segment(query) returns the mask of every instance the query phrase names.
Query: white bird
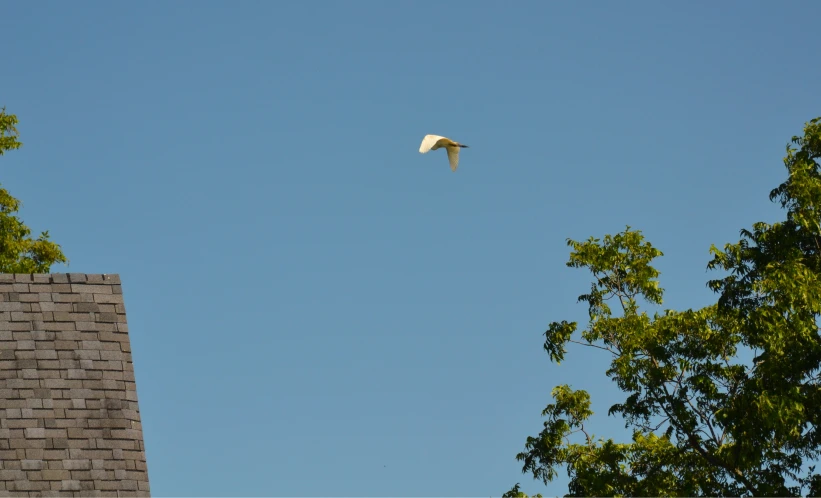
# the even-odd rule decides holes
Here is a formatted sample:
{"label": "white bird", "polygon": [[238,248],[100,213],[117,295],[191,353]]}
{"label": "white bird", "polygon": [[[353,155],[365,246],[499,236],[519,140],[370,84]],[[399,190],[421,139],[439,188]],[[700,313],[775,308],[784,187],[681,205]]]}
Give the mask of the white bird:
{"label": "white bird", "polygon": [[447,150],[448,157],[451,170],[455,172],[458,166],[460,148],[465,148],[469,147],[442,136],[434,135],[425,135],[420,146],[419,152],[424,154],[431,150],[436,150],[440,148],[445,147]]}

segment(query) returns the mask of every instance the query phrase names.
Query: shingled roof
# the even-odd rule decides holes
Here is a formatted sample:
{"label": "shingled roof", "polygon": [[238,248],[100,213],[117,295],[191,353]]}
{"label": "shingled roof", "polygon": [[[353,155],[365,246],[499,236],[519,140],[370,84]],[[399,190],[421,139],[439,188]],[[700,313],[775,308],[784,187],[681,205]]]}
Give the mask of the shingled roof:
{"label": "shingled roof", "polygon": [[0,274],[0,495],[31,496],[150,496],[143,439],[122,289],[118,274]]}

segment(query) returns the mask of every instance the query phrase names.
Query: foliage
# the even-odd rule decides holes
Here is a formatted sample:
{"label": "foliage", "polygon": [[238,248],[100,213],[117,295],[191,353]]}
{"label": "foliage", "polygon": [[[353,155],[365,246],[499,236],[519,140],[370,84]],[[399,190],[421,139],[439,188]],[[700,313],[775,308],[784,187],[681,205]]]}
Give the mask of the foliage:
{"label": "foliage", "polygon": [[621,416],[632,431],[632,440],[624,444],[590,435],[584,425],[592,415],[589,393],[563,385],[552,390],[553,402],[544,409],[544,428],[537,437],[528,437],[524,451],[517,455],[525,472],[546,483],[555,478],[559,467],[566,467],[570,480],[568,496],[655,496],[666,495],[779,496],[821,493],[821,477],[812,465],[821,452],[821,341],[818,324],[821,301],[821,117],[806,123],[803,137],[793,137],[784,161],[789,178],[769,195],[787,211],[786,221],[773,224],[755,223],[751,230],[742,230],[739,242],[712,249],[708,268],[723,270],[726,276],[707,283],[718,295],[717,303],[701,309],[648,314],[639,307],[641,301],[660,306],[663,293],[651,261],[663,254],[630,227],[618,235],[583,242],[567,241],[572,250],[567,266],[588,269],[594,277],[590,292],[578,298],[589,306],[589,323],[576,340],[577,323],[553,322],[545,333],[544,348],[553,362],[562,362],[569,342],[600,350],[611,358],[607,374],[627,397],[611,407],[608,414]]}
{"label": "foliage", "polygon": [[[520,490],[519,482],[513,488],[504,494],[503,494],[502,498],[530,498],[529,496]],[[542,498],[542,494],[536,494],[531,498]]]}
{"label": "foliage", "polygon": [[16,115],[7,115],[5,107],[4,107],[0,109],[0,156],[4,154],[6,150],[12,150],[20,148],[22,145],[17,138],[19,134],[16,128],[18,121]]}
{"label": "foliage", "polygon": [[[6,189],[0,188],[0,273],[49,273],[51,265],[58,263],[68,264],[68,262],[59,245],[49,240],[48,230],[44,232],[35,240],[30,237],[31,231],[14,213],[18,212],[21,202],[9,194]],[[7,115],[4,107],[0,113],[0,156],[6,151],[20,148],[22,144],[17,140],[18,134],[16,127],[18,121],[16,115]]]}

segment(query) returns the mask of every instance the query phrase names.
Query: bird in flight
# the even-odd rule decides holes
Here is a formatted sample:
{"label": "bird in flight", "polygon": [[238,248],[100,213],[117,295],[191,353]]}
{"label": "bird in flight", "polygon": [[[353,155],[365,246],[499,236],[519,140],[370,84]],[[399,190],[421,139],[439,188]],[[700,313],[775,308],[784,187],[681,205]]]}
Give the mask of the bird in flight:
{"label": "bird in flight", "polygon": [[420,146],[419,152],[424,154],[431,150],[436,150],[440,148],[445,147],[447,151],[450,166],[451,170],[455,172],[458,166],[460,148],[467,148],[468,146],[459,143],[442,136],[434,135],[425,135]]}

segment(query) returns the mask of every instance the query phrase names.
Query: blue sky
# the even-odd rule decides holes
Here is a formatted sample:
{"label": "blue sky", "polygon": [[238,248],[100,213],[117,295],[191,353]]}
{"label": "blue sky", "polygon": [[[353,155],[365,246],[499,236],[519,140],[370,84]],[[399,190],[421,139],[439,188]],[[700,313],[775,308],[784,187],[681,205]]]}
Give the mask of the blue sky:
{"label": "blue sky", "polygon": [[[587,350],[570,350],[566,364],[551,365],[542,350],[543,332],[551,320],[586,320],[586,310],[575,298],[588,289],[588,274],[564,267],[569,251],[564,241],[619,232],[629,223],[666,254],[657,264],[668,308],[701,307],[714,299],[705,286],[709,246],[737,240],[739,228],[782,216],[766,194],[784,179],[784,143],[820,112],[821,65],[813,64],[821,5],[816,2],[582,2],[182,1],[169,2],[16,2],[3,5],[4,64],[0,84],[0,104],[19,117],[23,148],[2,157],[0,183],[25,204],[20,216],[37,232],[48,229],[71,261],[54,272],[120,273],[126,300],[153,495],[396,496],[499,496],[518,481],[527,493],[563,494],[566,477],[547,488],[523,474],[515,456],[539,429],[552,386],[565,383],[592,392],[596,435],[622,437],[621,423],[604,415],[618,394],[604,375],[606,357]],[[419,141],[430,132],[466,143],[458,172],[450,172],[444,150],[419,155]]]}

